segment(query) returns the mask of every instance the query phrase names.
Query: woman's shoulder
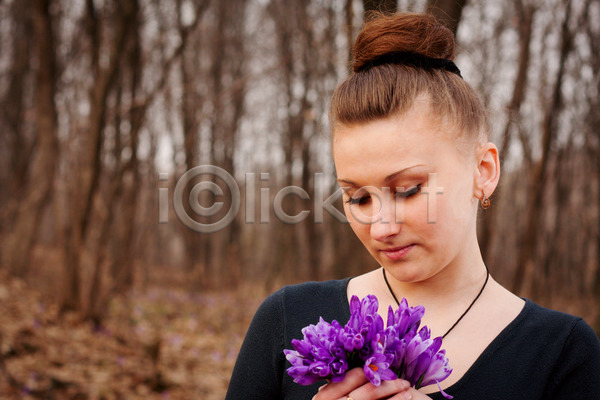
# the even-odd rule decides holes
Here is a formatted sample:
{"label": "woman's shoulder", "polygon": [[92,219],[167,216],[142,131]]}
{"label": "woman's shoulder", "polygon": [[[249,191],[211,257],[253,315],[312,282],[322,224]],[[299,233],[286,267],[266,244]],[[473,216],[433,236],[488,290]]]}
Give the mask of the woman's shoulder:
{"label": "woman's shoulder", "polygon": [[335,296],[346,296],[346,289],[350,278],[345,279],[321,281],[310,281],[294,284],[285,285],[272,293],[264,300],[263,305],[280,305],[293,306],[297,303],[317,302],[323,299],[330,299]]}
{"label": "woman's shoulder", "polygon": [[[537,399],[588,398],[599,398],[600,390],[597,386],[597,382],[600,377],[600,341],[594,331],[582,318],[544,307],[524,297],[525,304],[520,312],[489,345],[459,380],[445,390],[456,397],[467,398],[484,398],[485,393],[495,393],[498,398],[513,398],[515,393],[520,393],[521,398]],[[430,395],[433,399],[442,399],[441,395],[435,393]],[[511,386],[506,386],[506,382],[511,382]],[[577,394],[573,398],[569,394]]]}
{"label": "woman's shoulder", "polygon": [[577,398],[596,398],[600,393],[597,384],[600,378],[600,339],[588,323],[580,317],[559,311],[549,309],[537,304],[526,298],[527,317],[522,323],[529,333],[529,339],[525,343],[530,350],[537,357],[537,371],[550,366],[552,378],[546,388],[547,394],[554,393],[558,399],[564,394]]}
{"label": "woman's shoulder", "polygon": [[535,337],[547,340],[549,346],[564,355],[566,351],[572,355],[579,355],[584,356],[590,353],[600,357],[600,340],[598,336],[592,328],[583,318],[560,311],[555,310],[544,307],[536,303],[529,299],[524,299],[526,303],[523,313],[522,328],[536,334]]}
{"label": "woman's shoulder", "polygon": [[347,278],[339,280],[315,281],[311,281],[290,285],[286,285],[273,294],[284,297],[287,301],[296,301],[299,299],[305,302],[310,299],[307,296],[315,300],[326,298],[330,298],[335,295],[336,296],[343,295],[346,299],[346,289],[350,278]]}
{"label": "woman's shoulder", "polygon": [[505,330],[491,347],[498,349],[503,348],[501,352],[509,358],[518,357],[526,357],[540,369],[540,363],[546,367],[561,365],[560,369],[568,370],[569,364],[574,368],[576,364],[593,363],[596,374],[600,373],[600,341],[596,333],[583,318],[541,306],[530,299],[524,298],[525,304],[522,311],[513,322],[508,325]]}
{"label": "woman's shoulder", "polygon": [[274,320],[282,327],[286,341],[301,334],[302,328],[308,325],[318,323],[320,318],[330,322],[334,320],[344,324],[349,317],[349,308],[346,291],[349,278],[339,280],[332,280],[317,282],[313,281],[284,286],[267,297],[256,312],[255,319],[264,321],[272,326]]}
{"label": "woman's shoulder", "polygon": [[508,340],[514,340],[518,338],[520,343],[530,341],[538,344],[549,340],[554,343],[563,342],[571,335],[573,331],[577,332],[583,330],[593,334],[592,328],[580,317],[545,307],[528,298],[514,295],[500,285],[496,285],[493,296],[488,299],[487,308],[491,317],[495,319],[502,319],[506,321],[498,338]]}
{"label": "woman's shoulder", "polygon": [[317,323],[320,316],[326,319],[333,317],[337,317],[348,308],[347,296],[346,293],[348,282],[350,278],[340,280],[312,281],[285,286],[273,293],[265,300],[265,304],[277,305],[284,314],[316,319],[313,323]]}
{"label": "woman's shoulder", "polygon": [[290,341],[290,334],[298,336],[304,326],[318,323],[320,316],[329,321],[336,318],[340,321],[350,311],[345,311],[348,307],[346,299],[346,287],[349,279],[318,282],[308,282],[285,286],[269,295],[261,304],[254,315],[246,337],[255,335],[264,338],[265,334],[272,335],[281,345]]}
{"label": "woman's shoulder", "polygon": [[548,335],[552,335],[559,332],[569,335],[573,332],[590,331],[593,333],[593,329],[589,326],[583,318],[560,311],[544,307],[527,298],[522,298],[526,302],[521,316],[523,320],[523,325],[530,329],[539,329],[543,328]]}

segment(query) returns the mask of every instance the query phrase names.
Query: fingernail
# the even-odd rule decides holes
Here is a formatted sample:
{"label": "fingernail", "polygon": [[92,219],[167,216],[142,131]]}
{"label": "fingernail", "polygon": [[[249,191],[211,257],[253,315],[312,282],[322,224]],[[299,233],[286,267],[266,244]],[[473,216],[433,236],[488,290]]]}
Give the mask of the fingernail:
{"label": "fingernail", "polygon": [[412,399],[412,395],[411,393],[407,393],[406,392],[405,397],[407,400],[411,400]]}

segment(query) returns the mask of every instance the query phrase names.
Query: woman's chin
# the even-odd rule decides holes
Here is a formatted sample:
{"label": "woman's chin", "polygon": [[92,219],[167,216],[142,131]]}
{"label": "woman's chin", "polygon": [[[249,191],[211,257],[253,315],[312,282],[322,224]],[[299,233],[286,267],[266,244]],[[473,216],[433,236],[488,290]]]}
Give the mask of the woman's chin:
{"label": "woman's chin", "polygon": [[397,281],[403,283],[417,283],[427,279],[427,275],[423,274],[423,270],[414,266],[411,266],[406,263],[402,264],[384,263],[380,263],[386,271],[388,279],[392,278]]}

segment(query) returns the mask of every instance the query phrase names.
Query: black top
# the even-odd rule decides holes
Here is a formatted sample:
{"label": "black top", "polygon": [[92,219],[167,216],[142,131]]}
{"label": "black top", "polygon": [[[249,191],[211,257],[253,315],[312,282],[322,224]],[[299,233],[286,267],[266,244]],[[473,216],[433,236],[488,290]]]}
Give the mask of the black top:
{"label": "black top", "polygon": [[[600,341],[592,329],[583,319],[542,307],[525,298],[526,303],[519,315],[494,339],[460,380],[445,390],[457,400],[467,399],[472,400],[496,399],[507,400],[600,399]],[[292,349],[291,339],[302,339],[301,329],[310,324],[316,324],[321,316],[327,321],[336,320],[344,326],[350,316],[347,298],[348,279],[323,282],[311,282],[285,287],[269,296],[258,309],[250,326],[238,357],[231,379],[226,400],[311,399],[323,382],[318,382],[311,386],[296,385],[285,371],[290,366],[283,354],[283,348]],[[428,394],[433,400],[443,400],[441,393]]]}

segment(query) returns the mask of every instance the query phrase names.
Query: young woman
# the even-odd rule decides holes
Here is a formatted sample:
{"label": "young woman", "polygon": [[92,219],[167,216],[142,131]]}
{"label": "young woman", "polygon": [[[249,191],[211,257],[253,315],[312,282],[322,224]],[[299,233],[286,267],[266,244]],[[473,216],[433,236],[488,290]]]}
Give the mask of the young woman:
{"label": "young woman", "polygon": [[344,208],[351,227],[381,267],[363,275],[342,280],[288,286],[271,295],[259,308],[249,329],[232,376],[227,399],[316,399],[443,399],[436,385],[415,390],[401,379],[385,381],[379,386],[371,385],[360,368],[351,370],[341,383],[319,382],[309,387],[295,384],[285,371],[290,366],[283,353],[293,338],[302,338],[301,329],[323,318],[345,324],[349,318],[349,298],[374,294],[379,300],[381,314],[391,306],[398,308],[397,299],[406,298],[411,306],[422,305],[427,309],[422,323],[432,329],[432,337],[441,336],[453,373],[441,383],[443,390],[457,399],[600,399],[600,342],[591,328],[580,318],[548,310],[509,292],[491,277],[483,261],[476,237],[476,219],[479,206],[486,208],[499,180],[500,169],[497,147],[488,141],[489,129],[483,104],[453,63],[454,41],[452,33],[426,14],[403,14],[377,17],[366,24],[354,44],[354,73],[338,86],[332,98],[330,114],[334,160],[339,183],[344,191]]}

